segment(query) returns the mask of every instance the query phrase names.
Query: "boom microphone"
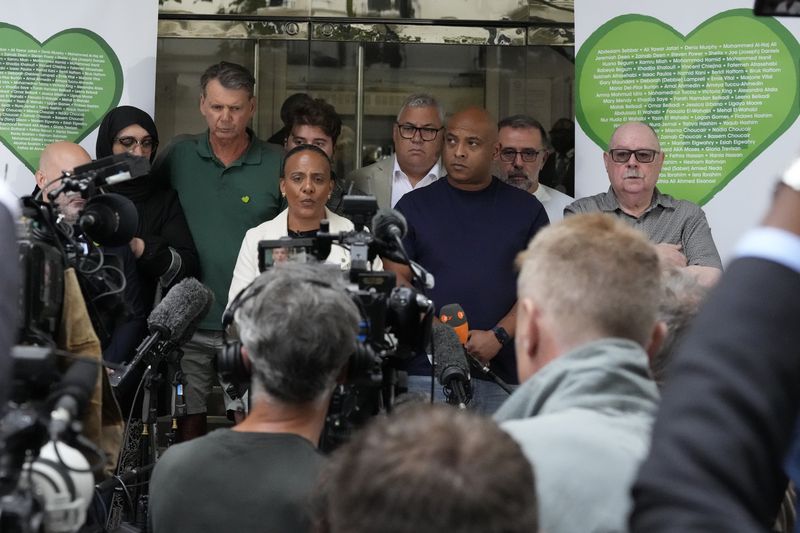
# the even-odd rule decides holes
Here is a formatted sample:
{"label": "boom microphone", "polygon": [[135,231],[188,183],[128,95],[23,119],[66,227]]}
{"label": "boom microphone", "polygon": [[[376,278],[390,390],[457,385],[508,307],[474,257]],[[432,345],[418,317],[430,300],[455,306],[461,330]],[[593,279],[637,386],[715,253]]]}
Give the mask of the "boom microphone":
{"label": "boom microphone", "polygon": [[98,365],[92,361],[76,360],[67,371],[54,391],[50,396],[50,401],[54,406],[51,414],[49,428],[51,439],[55,441],[65,434],[71,423],[82,415],[88,405],[96,384],[98,375]]}
{"label": "boom microphone", "polygon": [[375,237],[387,243],[393,243],[402,238],[406,235],[408,227],[405,218],[398,210],[382,208],[374,216],[372,220],[372,232]]}
{"label": "boom microphone", "polygon": [[147,320],[150,333],[138,347],[131,363],[122,370],[114,373],[110,379],[112,386],[119,387],[133,368],[138,367],[144,357],[157,349],[164,354],[186,343],[193,335],[199,323],[209,311],[214,299],[213,292],[194,278],[186,278],[171,288],[165,297],[153,310]]}
{"label": "boom microphone", "polygon": [[133,202],[120,194],[108,193],[92,197],[87,203],[79,220],[79,224],[82,229],[91,240],[101,245],[110,246],[121,246],[127,244],[134,237],[138,224],[138,212]]}
{"label": "boom microphone", "polygon": [[401,240],[407,233],[408,225],[404,216],[398,210],[382,208],[372,218],[372,233],[382,248],[380,254],[392,261],[407,265],[411,268],[412,274],[421,284],[420,289],[424,288],[433,289],[435,284],[434,276],[419,264],[411,260],[406,253]]}
{"label": "boom microphone", "polygon": [[432,340],[435,356],[435,372],[439,381],[443,388],[448,403],[463,409],[469,402],[472,396],[469,367],[463,348],[458,337],[453,329],[437,321],[433,321]]}

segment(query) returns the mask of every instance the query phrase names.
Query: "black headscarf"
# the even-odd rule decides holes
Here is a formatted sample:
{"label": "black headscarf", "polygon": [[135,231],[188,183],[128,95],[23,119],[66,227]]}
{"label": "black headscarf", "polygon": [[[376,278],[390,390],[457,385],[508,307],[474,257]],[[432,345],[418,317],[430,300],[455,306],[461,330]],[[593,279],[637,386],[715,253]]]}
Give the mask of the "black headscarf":
{"label": "black headscarf", "polygon": [[[150,116],[141,109],[131,106],[120,106],[108,112],[105,116],[99,128],[96,144],[96,157],[100,158],[109,156],[113,153],[112,149],[114,140],[118,133],[125,128],[134,124],[138,125],[145,129],[156,143],[158,142],[158,133],[154,122]],[[150,157],[151,164],[154,159],[157,151],[154,149]]]}
{"label": "black headscarf", "polygon": [[[113,109],[106,114],[98,130],[96,145],[96,159],[113,155],[113,142],[120,131],[131,125],[136,124],[145,129],[154,141],[158,143],[158,133],[154,121],[144,110],[131,106],[120,106]],[[136,202],[149,195],[157,186],[150,176],[124,182],[109,188],[112,192],[116,192],[124,195]],[[151,164],[155,158],[156,150],[155,148],[150,155]]]}

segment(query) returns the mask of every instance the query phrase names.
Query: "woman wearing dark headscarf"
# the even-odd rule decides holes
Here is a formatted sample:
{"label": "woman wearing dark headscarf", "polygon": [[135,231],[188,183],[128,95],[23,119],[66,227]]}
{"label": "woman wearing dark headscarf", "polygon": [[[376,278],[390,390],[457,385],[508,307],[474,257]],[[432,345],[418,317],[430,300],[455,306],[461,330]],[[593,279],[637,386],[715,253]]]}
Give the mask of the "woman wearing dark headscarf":
{"label": "woman wearing dark headscarf", "polygon": [[[136,205],[139,216],[139,223],[135,238],[131,242],[131,248],[136,257],[148,309],[152,308],[157,292],[159,297],[170,287],[184,277],[199,276],[199,264],[198,255],[176,191],[149,175],[110,186],[109,191],[124,195]],[[133,106],[120,106],[107,113],[99,127],[96,148],[96,157],[100,158],[124,152],[154,160],[158,143],[158,133],[152,118],[145,112]]]}

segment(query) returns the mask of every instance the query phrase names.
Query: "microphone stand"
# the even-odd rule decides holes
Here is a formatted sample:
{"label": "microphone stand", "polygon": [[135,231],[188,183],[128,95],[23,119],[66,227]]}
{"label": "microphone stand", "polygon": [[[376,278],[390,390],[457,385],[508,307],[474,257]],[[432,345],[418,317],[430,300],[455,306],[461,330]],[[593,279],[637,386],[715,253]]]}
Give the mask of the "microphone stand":
{"label": "microphone stand", "polygon": [[510,396],[513,392],[513,389],[488,366],[483,364],[483,363],[473,356],[465,353],[471,366],[475,371],[488,377]]}
{"label": "microphone stand", "polygon": [[[145,527],[148,505],[148,491],[145,486],[150,479],[139,479],[131,493],[125,485],[124,480],[145,475],[149,478],[149,473],[158,461],[158,434],[157,425],[159,409],[159,389],[162,384],[168,382],[172,385],[171,424],[167,437],[167,447],[175,442],[176,417],[185,414],[186,406],[183,397],[184,378],[180,363],[183,353],[171,340],[152,344],[144,354],[147,362],[141,381],[143,391],[141,407],[141,431],[137,441],[123,443],[123,451],[132,449],[136,454],[132,462],[125,461],[125,457],[121,456],[119,460],[121,472],[113,478],[119,482],[115,485],[98,485],[98,489],[115,488],[110,507],[110,526],[119,526],[126,523],[138,527]],[[129,517],[131,521],[125,520],[125,508],[128,508]],[[136,409],[136,402],[132,401],[131,410]],[[122,464],[127,467],[122,471]]]}

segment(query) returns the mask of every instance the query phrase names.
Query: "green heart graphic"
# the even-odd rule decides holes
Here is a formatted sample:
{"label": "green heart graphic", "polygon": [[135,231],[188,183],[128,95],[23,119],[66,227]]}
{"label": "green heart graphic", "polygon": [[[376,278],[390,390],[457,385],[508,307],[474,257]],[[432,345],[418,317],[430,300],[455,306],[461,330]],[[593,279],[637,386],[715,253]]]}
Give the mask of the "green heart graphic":
{"label": "green heart graphic", "polygon": [[703,205],[708,201],[792,124],[800,113],[800,91],[798,87],[798,65],[800,46],[792,34],[773,18],[755,16],[748,9],[733,9],[719,14],[705,21],[686,37],[657,19],[639,15],[627,15],[614,18],[596,30],[584,44],[576,56],[576,117],[586,134],[604,151],[616,125],[629,120],[642,120],[652,125],[659,135],[666,157],[659,181],[659,190]]}
{"label": "green heart graphic", "polygon": [[49,143],[62,140],[78,142],[98,126],[106,112],[116,106],[120,100],[123,84],[122,70],[116,54],[99,35],[84,29],[67,29],[40,43],[25,31],[15,26],[0,23],[0,140],[33,172],[37,169],[40,151]]}

